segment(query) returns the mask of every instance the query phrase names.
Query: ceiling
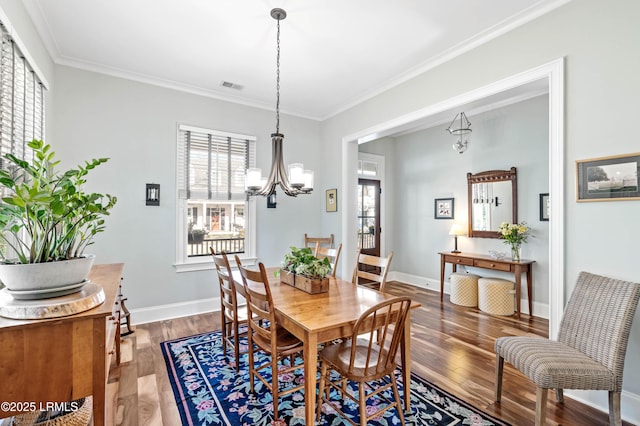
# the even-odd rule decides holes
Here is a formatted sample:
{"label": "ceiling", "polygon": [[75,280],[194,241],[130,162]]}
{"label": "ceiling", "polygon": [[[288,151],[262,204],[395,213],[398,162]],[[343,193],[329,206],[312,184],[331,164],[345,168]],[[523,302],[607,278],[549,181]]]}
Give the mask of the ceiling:
{"label": "ceiling", "polygon": [[[211,97],[274,110],[276,89],[276,22],[270,15],[271,8],[280,7],[286,10],[287,18],[281,22],[281,112],[319,120],[325,119],[474,47],[556,8],[568,0],[366,0],[214,0],[23,0],[52,58],[56,63],[150,83]],[[242,89],[223,87],[223,81],[239,85]]]}

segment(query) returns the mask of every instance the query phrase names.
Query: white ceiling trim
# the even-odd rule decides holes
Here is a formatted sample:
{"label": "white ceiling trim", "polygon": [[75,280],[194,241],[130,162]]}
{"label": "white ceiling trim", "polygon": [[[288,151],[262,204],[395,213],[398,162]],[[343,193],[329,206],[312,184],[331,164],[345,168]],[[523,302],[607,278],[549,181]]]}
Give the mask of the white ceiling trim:
{"label": "white ceiling trim", "polygon": [[541,5],[537,3],[521,13],[501,22],[490,28],[456,45],[436,56],[429,59],[398,77],[388,81],[387,83],[358,98],[353,100],[329,115],[321,118],[324,120],[347,110],[390,89],[422,74],[465,53],[470,51],[535,19],[573,0],[558,0],[552,3]]}
{"label": "white ceiling trim", "polygon": [[[302,112],[283,109],[282,113],[289,115],[317,121],[323,121],[351,108],[426,72],[506,33],[572,1],[570,0],[557,0],[551,2],[540,0],[533,5],[519,13],[491,27],[408,70],[402,74],[355,97],[325,115],[306,114]],[[274,105],[244,97],[169,80],[161,79],[145,74],[137,73],[100,64],[82,61],[63,56],[52,35],[44,12],[35,0],[23,0],[25,7],[34,20],[34,25],[38,28],[44,44],[55,64],[84,70],[130,80],[192,94],[266,110],[275,111]]]}

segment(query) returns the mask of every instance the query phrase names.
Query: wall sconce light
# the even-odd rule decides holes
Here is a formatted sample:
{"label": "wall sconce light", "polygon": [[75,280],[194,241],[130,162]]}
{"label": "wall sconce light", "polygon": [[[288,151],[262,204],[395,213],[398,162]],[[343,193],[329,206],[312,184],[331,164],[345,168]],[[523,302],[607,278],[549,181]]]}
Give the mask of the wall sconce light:
{"label": "wall sconce light", "polygon": [[273,192],[273,193],[267,196],[267,208],[276,208],[277,203],[276,200],[276,192]]}
{"label": "wall sconce light", "polygon": [[464,112],[460,112],[462,113],[457,114],[446,130],[451,134],[460,137],[452,146],[454,150],[461,154],[467,150],[468,144],[468,139],[470,138],[465,137],[473,131],[470,128],[471,124],[468,120]]}
{"label": "wall sconce light", "polygon": [[160,206],[160,184],[146,184],[146,206]]}
{"label": "wall sconce light", "polygon": [[454,237],[454,250],[451,251],[451,253],[461,253],[458,249],[457,240],[458,236],[464,236],[465,232],[462,226],[456,223],[454,223],[451,227],[449,233],[449,235],[453,235]]}

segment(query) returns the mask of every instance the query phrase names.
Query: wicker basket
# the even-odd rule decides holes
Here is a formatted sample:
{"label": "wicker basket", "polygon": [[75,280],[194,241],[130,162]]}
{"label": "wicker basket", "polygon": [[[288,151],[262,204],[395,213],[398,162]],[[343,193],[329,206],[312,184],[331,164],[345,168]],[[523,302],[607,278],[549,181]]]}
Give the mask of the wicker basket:
{"label": "wicker basket", "polygon": [[92,395],[72,402],[78,403],[78,408],[73,411],[65,411],[55,416],[51,411],[34,411],[14,416],[9,424],[15,426],[87,426],[91,420],[92,412]]}

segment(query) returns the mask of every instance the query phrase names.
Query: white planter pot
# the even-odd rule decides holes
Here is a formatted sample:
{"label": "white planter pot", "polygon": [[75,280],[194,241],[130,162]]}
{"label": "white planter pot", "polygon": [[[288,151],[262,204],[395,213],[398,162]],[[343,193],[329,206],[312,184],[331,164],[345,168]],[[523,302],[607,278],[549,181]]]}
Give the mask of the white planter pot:
{"label": "white planter pot", "polygon": [[95,259],[95,255],[85,255],[82,257],[69,260],[42,263],[24,264],[0,264],[0,280],[10,292],[32,292],[43,291],[44,295],[54,289],[59,289],[79,284],[85,280],[92,266]]}

